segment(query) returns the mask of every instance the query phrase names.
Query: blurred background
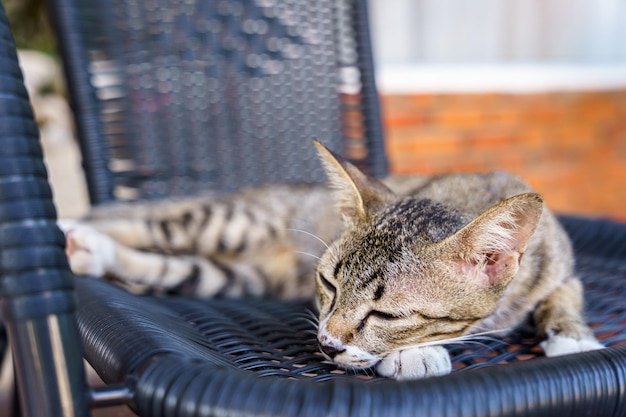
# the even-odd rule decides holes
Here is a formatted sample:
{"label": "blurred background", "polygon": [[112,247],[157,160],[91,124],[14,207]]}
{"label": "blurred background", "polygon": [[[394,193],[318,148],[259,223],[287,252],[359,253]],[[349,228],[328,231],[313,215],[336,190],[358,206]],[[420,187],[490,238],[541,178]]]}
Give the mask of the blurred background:
{"label": "blurred background", "polygon": [[[386,132],[386,145],[392,173],[435,173],[439,172],[505,170],[519,174],[541,193],[555,211],[626,220],[626,38],[626,1],[617,0],[370,0],[370,15],[379,89]],[[40,51],[44,54],[23,53],[22,61],[42,136],[60,215],[67,218],[81,215],[87,208],[86,194],[80,173],[80,160],[72,137],[71,116],[63,100],[64,92],[42,0],[2,0],[12,22],[18,44],[23,49]]]}
{"label": "blurred background", "polygon": [[626,2],[619,0],[392,0],[382,1],[370,0],[370,9],[379,88],[381,92],[387,137],[387,147],[393,171],[404,173],[504,169],[521,175],[546,197],[548,203],[556,211],[626,219],[626,16]]}

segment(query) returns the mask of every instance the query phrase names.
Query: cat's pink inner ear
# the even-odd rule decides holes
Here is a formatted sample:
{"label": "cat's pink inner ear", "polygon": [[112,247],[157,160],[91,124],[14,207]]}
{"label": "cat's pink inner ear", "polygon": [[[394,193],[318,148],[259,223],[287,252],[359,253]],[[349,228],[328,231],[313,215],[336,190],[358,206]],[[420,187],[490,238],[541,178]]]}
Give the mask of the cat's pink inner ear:
{"label": "cat's pink inner ear", "polygon": [[482,258],[464,259],[459,260],[458,265],[466,279],[478,288],[490,288],[503,287],[507,285],[518,270],[521,256],[518,252],[512,251],[507,253],[496,253],[482,254]]}
{"label": "cat's pink inner ear", "polygon": [[506,286],[516,273],[529,240],[533,235],[539,222],[543,208],[543,202],[540,196],[536,194],[523,194],[508,199],[491,208],[477,218],[454,235],[452,240],[453,244],[458,246],[459,259],[457,260],[460,271],[480,288],[501,287]]}

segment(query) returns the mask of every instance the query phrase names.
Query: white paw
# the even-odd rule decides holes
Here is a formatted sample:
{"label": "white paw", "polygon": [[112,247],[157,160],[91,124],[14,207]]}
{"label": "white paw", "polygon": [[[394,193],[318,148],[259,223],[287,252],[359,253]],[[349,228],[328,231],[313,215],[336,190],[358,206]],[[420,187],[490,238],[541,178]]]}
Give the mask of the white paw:
{"label": "white paw", "polygon": [[115,262],[115,242],[109,237],[86,225],[77,225],[66,232],[66,251],[71,269],[74,273],[87,275],[102,276],[114,266]]}
{"label": "white paw", "polygon": [[556,335],[548,338],[548,339],[540,344],[546,356],[550,357],[595,350],[604,348],[604,346],[594,339],[577,339],[565,336],[560,336]]}
{"label": "white paw", "polygon": [[65,233],[66,233],[76,226],[80,225],[80,220],[76,219],[58,219],[57,222],[57,226]]}
{"label": "white paw", "polygon": [[451,370],[451,362],[448,351],[444,348],[440,346],[429,346],[427,347],[410,348],[405,350],[395,351],[384,358],[376,367],[377,371],[380,375],[393,378],[399,380],[409,380],[448,374]]}

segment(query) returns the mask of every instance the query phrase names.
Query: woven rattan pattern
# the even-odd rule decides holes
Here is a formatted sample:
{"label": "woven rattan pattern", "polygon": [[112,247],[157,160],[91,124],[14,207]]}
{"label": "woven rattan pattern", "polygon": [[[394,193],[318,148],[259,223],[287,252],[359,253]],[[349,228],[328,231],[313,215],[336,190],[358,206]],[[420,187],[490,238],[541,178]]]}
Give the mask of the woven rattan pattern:
{"label": "woven rattan pattern", "polygon": [[[307,2],[302,0],[285,2],[271,0],[200,2],[173,0],[166,2],[148,2],[138,0],[76,1],[76,14],[69,16],[79,28],[80,50],[68,53],[66,67],[76,65],[77,76],[89,68],[88,95],[81,90],[75,106],[82,111],[86,105],[78,106],[81,99],[96,109],[93,123],[81,130],[81,141],[93,202],[111,199],[92,189],[112,180],[116,198],[147,198],[192,194],[208,189],[234,190],[243,186],[271,182],[321,182],[324,177],[311,141],[315,137],[376,175],[385,173],[383,153],[379,151],[381,131],[375,125],[380,118],[370,96],[375,97],[370,66],[361,64],[371,58],[363,44],[358,4],[351,0]],[[83,54],[87,49],[87,63],[74,63],[75,53]],[[75,87],[76,81],[68,80],[69,87]]]}
{"label": "woven rattan pattern", "polygon": [[[346,374],[357,374],[365,378],[373,376],[371,371],[362,372],[343,371],[326,361],[318,351],[311,311],[305,303],[281,303],[275,304],[271,301],[214,300],[209,303],[203,300],[178,300],[167,301],[168,306],[201,332],[207,347],[218,351],[240,368],[263,375],[280,375],[290,377],[309,377],[322,381]],[[578,269],[585,282],[587,305],[587,318],[599,338],[608,346],[626,344],[626,334],[622,331],[626,325],[626,290],[623,285],[626,280],[626,267],[618,262],[586,256],[580,256]],[[502,339],[493,338],[478,340],[479,343],[467,343],[448,345],[456,371],[531,359],[543,355],[533,331],[531,322]]]}

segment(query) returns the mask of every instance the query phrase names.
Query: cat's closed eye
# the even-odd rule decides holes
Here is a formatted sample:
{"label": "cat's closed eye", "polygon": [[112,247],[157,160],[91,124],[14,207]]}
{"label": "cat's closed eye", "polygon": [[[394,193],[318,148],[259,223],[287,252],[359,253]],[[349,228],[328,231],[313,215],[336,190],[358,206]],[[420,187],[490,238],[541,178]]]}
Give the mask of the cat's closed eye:
{"label": "cat's closed eye", "polygon": [[373,318],[378,319],[384,321],[391,321],[401,319],[405,317],[396,314],[375,310],[371,310],[365,317],[361,322],[357,328],[358,333],[364,329],[368,319]]}
{"label": "cat's closed eye", "polygon": [[322,285],[322,287],[326,289],[327,291],[332,293],[335,294],[336,292],[336,287],[327,279],[320,273],[318,273],[318,279]]}
{"label": "cat's closed eye", "polygon": [[320,284],[320,288],[326,293],[326,297],[332,299],[334,303],[335,296],[337,295],[337,287],[319,272],[317,274],[317,279]]}
{"label": "cat's closed eye", "polygon": [[404,318],[403,316],[396,314],[380,311],[376,310],[372,310],[368,315],[368,317],[373,317],[384,320],[395,320],[399,319]]}

